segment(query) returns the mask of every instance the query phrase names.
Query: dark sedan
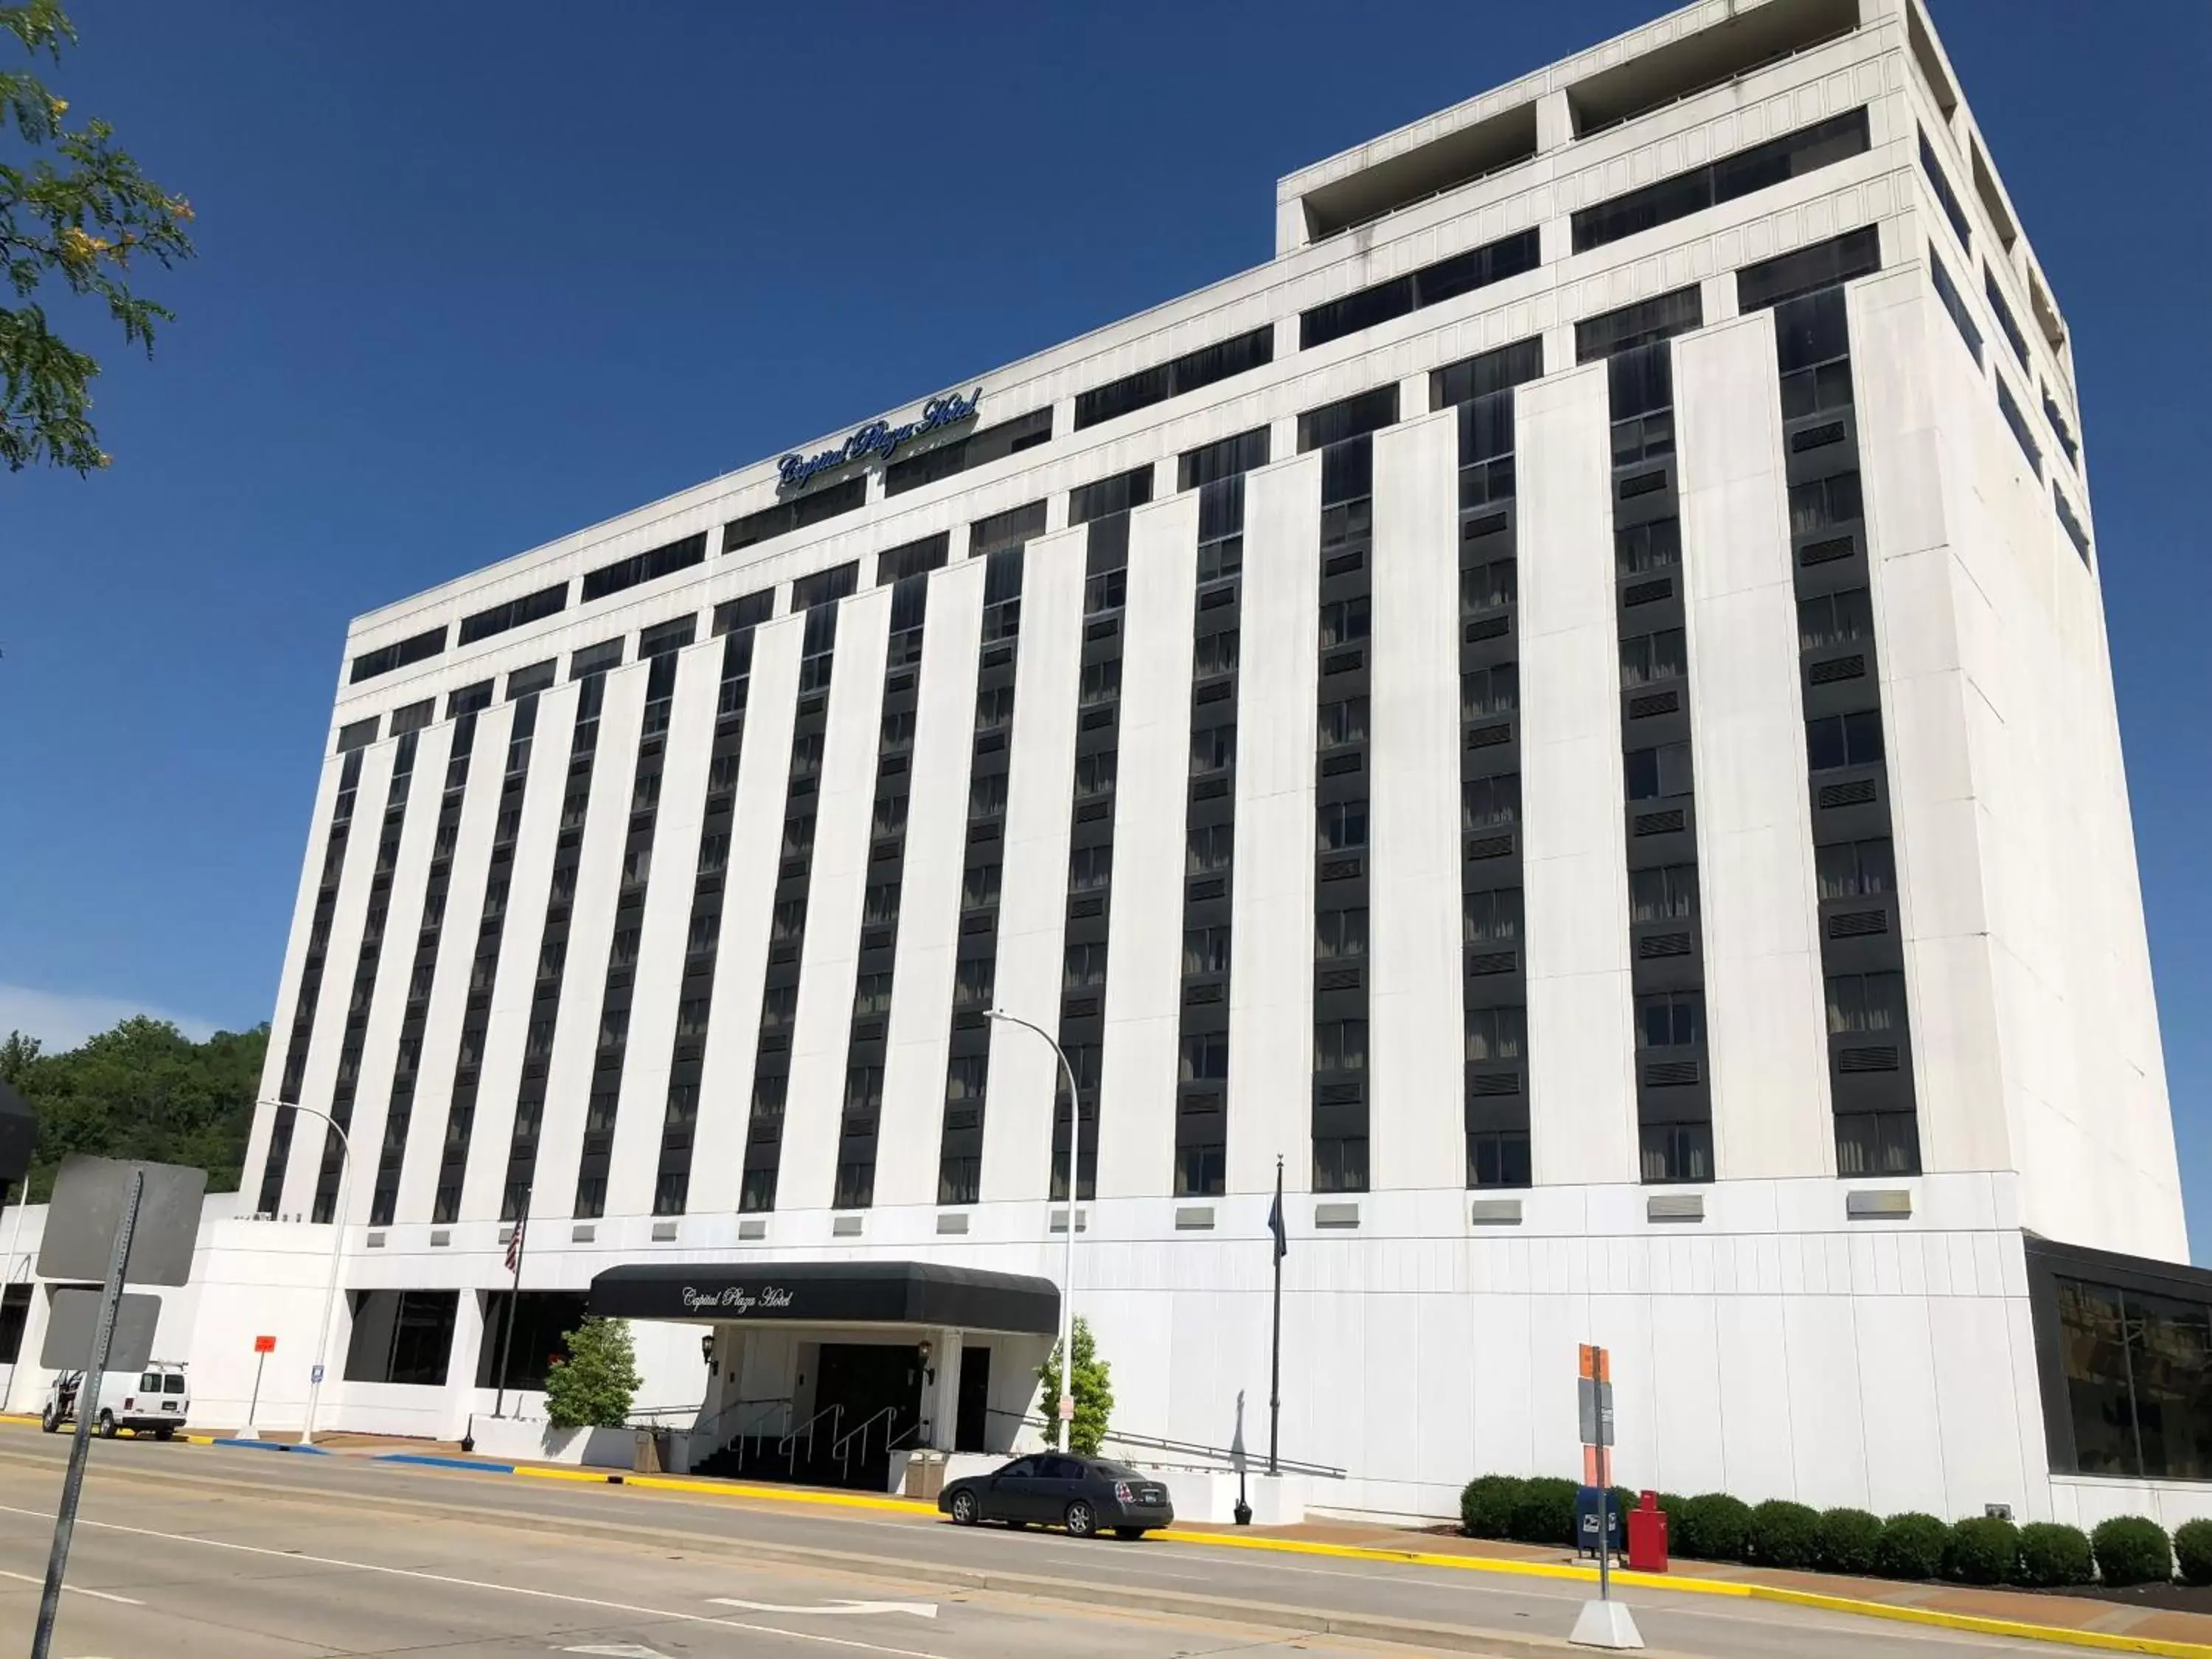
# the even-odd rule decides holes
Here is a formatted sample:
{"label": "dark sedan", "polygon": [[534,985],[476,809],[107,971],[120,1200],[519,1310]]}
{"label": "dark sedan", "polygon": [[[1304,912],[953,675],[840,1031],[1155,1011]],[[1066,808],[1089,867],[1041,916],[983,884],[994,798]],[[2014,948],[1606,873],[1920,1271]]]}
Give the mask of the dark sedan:
{"label": "dark sedan", "polygon": [[1048,1453],[1018,1458],[992,1474],[960,1479],[945,1485],[938,1498],[939,1510],[963,1526],[994,1520],[1018,1530],[1033,1524],[1061,1525],[1072,1537],[1091,1537],[1105,1529],[1127,1540],[1139,1538],[1148,1530],[1172,1525],[1174,1514],[1166,1486],[1124,1465],[1097,1459]]}

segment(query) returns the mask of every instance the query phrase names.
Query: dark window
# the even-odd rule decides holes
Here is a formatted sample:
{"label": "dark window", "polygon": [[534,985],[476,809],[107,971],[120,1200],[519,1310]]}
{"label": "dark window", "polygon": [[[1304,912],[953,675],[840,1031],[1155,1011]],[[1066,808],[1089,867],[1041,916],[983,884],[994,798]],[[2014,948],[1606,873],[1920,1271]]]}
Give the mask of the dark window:
{"label": "dark window", "polygon": [[550,660],[510,672],[507,678],[506,695],[508,701],[513,702],[550,688],[556,681],[557,670],[556,660]]}
{"label": "dark window", "polygon": [[1054,413],[1048,406],[890,463],[884,469],[884,495],[894,495],[1050,441]]}
{"label": "dark window", "polygon": [[[858,562],[848,562],[793,580],[792,591],[792,611],[807,611],[848,596],[857,590]],[[817,647],[811,639],[811,618],[806,649],[809,654],[828,647]]]}
{"label": "dark window", "polygon": [[1978,366],[1981,360],[1982,337],[1950,275],[1930,246],[1928,251],[1929,276],[1939,299]]}
{"label": "dark window", "polygon": [[459,643],[465,646],[562,611],[568,601],[568,585],[565,581],[465,617],[459,627]]}
{"label": "dark window", "polygon": [[[696,613],[688,613],[641,631],[638,641],[637,659],[642,661],[680,650],[693,643],[696,634]],[[659,695],[669,695],[665,690]]]}
{"label": "dark window", "polygon": [[[571,681],[587,680],[621,665],[626,641],[618,637],[573,653],[570,659],[569,678]],[[580,712],[582,706],[580,702],[580,719],[596,719],[596,708],[588,714]],[[603,687],[594,687],[595,691],[603,690]]]}
{"label": "dark window", "polygon": [[1533,227],[1422,268],[1408,275],[1364,289],[1304,312],[1300,318],[1300,349],[1315,347],[1536,268],[1540,262],[1539,234]]}
{"label": "dark window", "polygon": [[753,628],[770,619],[774,613],[774,592],[770,588],[716,605],[713,612],[712,634],[717,636]]}
{"label": "dark window", "polygon": [[1810,719],[1807,722],[1808,768],[1814,772],[1880,763],[1885,757],[1880,711],[1866,710],[1855,713]]}
{"label": "dark window", "polygon": [[866,476],[860,474],[732,520],[724,525],[722,552],[726,554],[865,506],[866,496]]}
{"label": "dark window", "polygon": [[1526,1051],[1526,1010],[1520,1006],[1487,1008],[1469,1008],[1465,1014],[1465,1060],[1471,1063],[1499,1063],[1518,1061]]}
{"label": "dark window", "polygon": [[1148,465],[1075,489],[1070,492],[1069,527],[1127,511],[1152,500],[1153,467]]}
{"label": "dark window", "polygon": [[1679,627],[1623,639],[1620,642],[1621,679],[1625,686],[1633,686],[1679,678],[1686,672],[1686,631]]}
{"label": "dark window", "polygon": [[[1046,502],[1040,501],[975,521],[970,527],[969,557],[981,557],[1021,547],[1026,541],[1044,532],[1047,520]],[[991,591],[994,571],[987,573],[986,605],[1013,596]],[[1018,565],[1014,568],[1016,592],[1018,588]]]}
{"label": "dark window", "polygon": [[1615,531],[1617,571],[1622,577],[1672,568],[1682,562],[1680,518],[1669,517]]}
{"label": "dark window", "polygon": [[1334,1072],[1364,1070],[1366,1059],[1367,1023],[1364,1019],[1318,1020],[1315,1026],[1314,1064],[1316,1071]]}
{"label": "dark window", "polygon": [[2063,1279],[2056,1280],[2060,1353],[2079,1474],[2199,1481],[2212,1479],[2212,1310],[2199,1304]]}
{"label": "dark window", "polygon": [[387,730],[390,736],[396,737],[423,729],[430,724],[434,712],[434,699],[426,699],[394,710],[391,716]]}
{"label": "dark window", "polygon": [[2085,566],[2091,563],[2091,544],[2086,530],[2063,493],[2054,482],[2052,488],[2052,498],[2055,514]]}
{"label": "dark window", "polygon": [[2078,469],[2080,458],[2078,443],[2063,412],[2046,390],[2043,395],[2043,408],[2048,422],[2067,458],[2069,465]]}
{"label": "dark window", "polygon": [[1893,846],[1889,836],[1820,845],[1814,848],[1819,899],[1823,901],[1875,896],[1896,891],[1896,879]]}
{"label": "dark window", "polygon": [[1317,961],[1358,959],[1367,954],[1369,912],[1365,908],[1357,908],[1316,912],[1316,957]]}
{"label": "dark window", "polygon": [[1984,265],[1984,286],[1985,296],[2000,329],[2023,369],[2032,370],[2026,341],[2007,302],[1992,270]]}
{"label": "dark window", "polygon": [[[1270,442],[1269,429],[1263,426],[1182,453],[1178,459],[1178,490],[1187,490],[1239,475],[1268,463]],[[1201,543],[1208,539],[1202,528],[1200,538]]]}
{"label": "dark window", "polygon": [[1641,994],[1634,1000],[1638,1048],[1641,1049],[1694,1046],[1705,1042],[1705,1010],[1702,993],[1695,990]]}
{"label": "dark window", "polygon": [[1742,197],[1864,152],[1869,144],[1867,110],[1860,108],[1814,125],[1574,213],[1571,222],[1573,251],[1580,252]]}
{"label": "dark window", "polygon": [[1691,750],[1687,742],[1677,742],[1626,751],[1625,763],[1627,799],[1632,801],[1684,797],[1692,793],[1693,784]]}
{"label": "dark window", "polygon": [[1543,371],[1542,337],[1532,337],[1431,372],[1431,409],[1434,410],[1468,403],[1495,392],[1541,377]]}
{"label": "dark window", "polygon": [[347,1382],[439,1387],[446,1382],[457,1316],[458,1291],[374,1290],[351,1292],[353,1322],[344,1374]]}
{"label": "dark window", "polygon": [[1272,362],[1274,330],[1272,324],[1077,395],[1073,426],[1079,430],[1212,384]]}
{"label": "dark window", "polygon": [[1317,851],[1332,853],[1364,848],[1367,843],[1367,803],[1364,801],[1323,803],[1316,809]]}
{"label": "dark window", "polygon": [[1577,362],[1584,363],[1607,357],[1702,326],[1701,290],[1693,284],[1577,323]]}
{"label": "dark window", "polygon": [[1897,1034],[1905,1030],[1906,1021],[1905,984],[1901,970],[1829,975],[1825,981],[1828,1029],[1831,1035]]}
{"label": "dark window", "polygon": [[1521,801],[1521,778],[1516,773],[1467,780],[1462,785],[1462,829],[1468,831],[1506,826],[1517,823]]}
{"label": "dark window", "polygon": [[1870,226],[1739,270],[1736,276],[1739,314],[1747,314],[1820,289],[1838,285],[1881,269],[1878,230]]}
{"label": "dark window", "polygon": [[1856,588],[1800,599],[1797,606],[1801,648],[1812,650],[1869,641],[1874,633],[1869,590]]}
{"label": "dark window", "polygon": [[1968,219],[1944,172],[1924,128],[1917,131],[1917,151],[1919,162],[1930,187],[1962,248],[1971,249],[1971,233]]}
{"label": "dark window", "polygon": [[[485,1320],[475,1383],[479,1389],[542,1390],[551,1364],[568,1358],[567,1335],[582,1322],[588,1297],[582,1292],[496,1291],[484,1292]],[[507,1353],[506,1375],[498,1376],[501,1353]],[[506,1328],[511,1318],[514,1327],[511,1340]]]}
{"label": "dark window", "polygon": [[355,657],[350,668],[349,684],[357,684],[439,654],[447,647],[447,630],[442,625],[394,644]]}
{"label": "dark window", "polygon": [[2002,374],[1996,375],[1996,395],[2001,414],[2014,436],[2033,471],[2040,477],[2040,452],[2024,415],[2012,394]]}
{"label": "dark window", "polygon": [[947,561],[950,532],[942,532],[884,551],[878,556],[877,580],[879,584],[895,582],[943,567]]}
{"label": "dark window", "polygon": [[1519,887],[1467,892],[1462,898],[1463,919],[1462,943],[1467,945],[1512,944],[1522,937],[1523,917],[1523,892]]}
{"label": "dark window", "polygon": [[340,729],[335,744],[335,752],[343,755],[364,748],[376,740],[380,724],[378,717],[372,716],[363,720],[349,723]]}
{"label": "dark window", "polygon": [[589,602],[702,562],[706,555],[707,534],[703,532],[587,572],[582,580],[581,602]]}
{"label": "dark window", "polygon": [[1298,451],[1302,453],[1318,448],[1327,448],[1396,423],[1399,417],[1399,387],[1394,382],[1303,414],[1298,418]]}
{"label": "dark window", "polygon": [[14,1366],[18,1360],[22,1336],[27,1323],[33,1286],[26,1283],[9,1285],[0,1291],[0,1362]]}
{"label": "dark window", "polygon": [[452,720],[466,714],[479,712],[488,708],[493,701],[495,682],[487,680],[478,684],[457,690],[448,694],[447,708],[447,719]]}
{"label": "dark window", "polygon": [[1864,516],[1859,473],[1852,471],[1790,486],[1788,496],[1791,534],[1796,537],[1825,534],[1856,522]]}
{"label": "dark window", "polygon": [[1698,883],[1697,869],[1693,863],[1629,871],[1632,921],[1638,923],[1693,918],[1698,912]]}

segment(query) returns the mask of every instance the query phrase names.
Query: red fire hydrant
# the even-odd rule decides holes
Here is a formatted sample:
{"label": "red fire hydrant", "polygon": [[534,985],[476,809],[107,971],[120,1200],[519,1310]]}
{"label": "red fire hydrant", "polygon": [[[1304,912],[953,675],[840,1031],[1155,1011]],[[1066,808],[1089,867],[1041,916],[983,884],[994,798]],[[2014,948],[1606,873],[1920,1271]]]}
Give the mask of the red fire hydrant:
{"label": "red fire hydrant", "polygon": [[1641,1492],[1639,1506],[1626,1516],[1627,1564],[1632,1571],[1658,1572],[1668,1571],[1668,1514],[1658,1508],[1658,1493],[1648,1490]]}

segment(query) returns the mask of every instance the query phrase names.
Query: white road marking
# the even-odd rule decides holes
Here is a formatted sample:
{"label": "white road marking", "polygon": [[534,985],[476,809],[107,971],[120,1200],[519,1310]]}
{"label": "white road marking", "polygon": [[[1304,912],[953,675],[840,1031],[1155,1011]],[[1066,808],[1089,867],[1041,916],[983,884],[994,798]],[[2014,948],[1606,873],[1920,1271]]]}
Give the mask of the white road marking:
{"label": "white road marking", "polygon": [[923,1602],[864,1601],[834,1599],[824,1606],[805,1607],[769,1604],[728,1597],[708,1598],[714,1604],[760,1613],[781,1614],[848,1614],[908,1613],[933,1620],[937,1616],[937,1604]]}
{"label": "white road marking", "polygon": [[[369,1563],[360,1562],[79,1518],[77,1526],[125,1534],[310,1564],[594,1607],[663,1620],[728,1628],[909,1659],[941,1659],[939,1656],[861,1641],[676,1610],[654,1607]],[[0,1504],[0,1512],[48,1520],[40,1511]]]}
{"label": "white road marking", "polygon": [[669,1656],[663,1655],[655,1650],[635,1644],[604,1644],[595,1645],[572,1646],[560,1650],[569,1654],[599,1656],[603,1659],[669,1659]]}
{"label": "white road marking", "polygon": [[[144,1602],[124,1596],[65,1583],[63,1589],[70,1593],[87,1595],[102,1600],[130,1606],[143,1606]],[[0,1577],[44,1587],[44,1578],[0,1569]]]}

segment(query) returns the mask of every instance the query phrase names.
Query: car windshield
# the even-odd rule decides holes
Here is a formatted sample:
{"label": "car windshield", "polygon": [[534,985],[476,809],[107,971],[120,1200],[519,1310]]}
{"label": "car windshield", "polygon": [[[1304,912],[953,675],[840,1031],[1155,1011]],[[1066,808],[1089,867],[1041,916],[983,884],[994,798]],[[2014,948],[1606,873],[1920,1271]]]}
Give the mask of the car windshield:
{"label": "car windshield", "polygon": [[185,1391],[185,1379],[182,1375],[171,1374],[163,1378],[163,1393],[173,1395],[183,1395]]}
{"label": "car windshield", "polygon": [[1111,1479],[1122,1480],[1139,1480],[1144,1478],[1139,1471],[1127,1465],[1095,1459],[1092,1466],[1097,1472]]}

